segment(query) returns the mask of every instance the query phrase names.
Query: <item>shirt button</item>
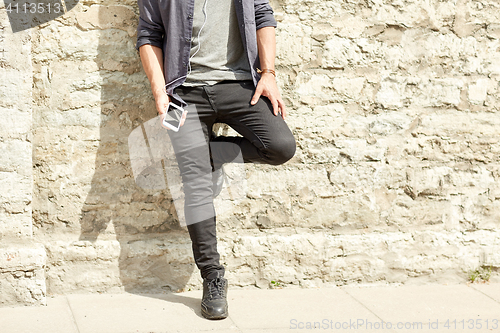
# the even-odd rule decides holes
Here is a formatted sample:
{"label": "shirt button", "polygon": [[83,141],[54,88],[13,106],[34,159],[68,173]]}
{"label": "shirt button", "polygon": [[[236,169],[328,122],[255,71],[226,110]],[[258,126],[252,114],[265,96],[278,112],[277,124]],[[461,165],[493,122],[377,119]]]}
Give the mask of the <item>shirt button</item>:
{"label": "shirt button", "polygon": [[193,15],[192,14],[188,14],[188,18],[191,19],[193,18]]}
{"label": "shirt button", "polygon": [[191,38],[186,37],[185,40],[187,42],[191,42]]}

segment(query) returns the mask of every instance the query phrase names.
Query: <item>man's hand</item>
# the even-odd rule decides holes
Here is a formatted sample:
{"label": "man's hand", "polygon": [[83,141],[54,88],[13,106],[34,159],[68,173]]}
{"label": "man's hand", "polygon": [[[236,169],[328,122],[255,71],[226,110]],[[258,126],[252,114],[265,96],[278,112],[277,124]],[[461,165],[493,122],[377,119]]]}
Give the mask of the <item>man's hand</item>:
{"label": "man's hand", "polygon": [[280,111],[283,119],[285,119],[286,115],[286,110],[285,105],[281,97],[274,75],[271,73],[263,73],[257,85],[255,93],[251,101],[251,105],[255,105],[261,96],[267,97],[270,101],[273,107],[273,112],[276,117]]}
{"label": "man's hand", "polygon": [[169,103],[170,103],[170,97],[163,91],[159,91],[154,94],[156,104],[156,108],[159,115],[163,115],[166,111]]}
{"label": "man's hand", "polygon": [[260,65],[264,71],[261,75],[261,78],[257,85],[255,93],[251,101],[251,105],[255,105],[261,96],[267,97],[272,104],[273,108],[273,112],[276,117],[280,111],[283,119],[286,117],[286,111],[284,103],[282,99],[276,83],[275,77],[272,72],[271,74],[264,69],[274,70],[274,63],[276,51],[276,47],[275,28],[271,26],[267,26],[257,30],[257,43],[259,55]]}
{"label": "man's hand", "polygon": [[[163,128],[169,129],[167,127],[163,125],[163,120],[165,116],[165,114],[168,108],[168,104],[170,103],[170,98],[164,91],[160,91],[156,93],[155,92],[155,97],[156,107],[157,111],[160,116],[160,120]],[[180,123],[180,126],[184,126],[183,125],[186,119],[187,111],[183,113],[183,116]]]}
{"label": "man's hand", "polygon": [[[161,120],[163,124],[164,115],[167,110],[170,98],[164,90],[165,82],[163,74],[163,53],[162,49],[156,46],[146,44],[139,47],[140,57],[141,61],[146,74],[151,84],[151,88],[155,99],[156,108]],[[181,120],[181,126],[184,124],[185,116]]]}

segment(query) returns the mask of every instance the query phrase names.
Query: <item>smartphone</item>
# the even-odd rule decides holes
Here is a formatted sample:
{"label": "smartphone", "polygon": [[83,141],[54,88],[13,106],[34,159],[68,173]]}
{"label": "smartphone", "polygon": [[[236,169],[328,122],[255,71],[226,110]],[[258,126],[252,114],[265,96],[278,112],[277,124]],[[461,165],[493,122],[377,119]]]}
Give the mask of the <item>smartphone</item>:
{"label": "smartphone", "polygon": [[184,115],[187,111],[183,108],[171,102],[170,102],[167,107],[167,111],[164,115],[163,122],[162,122],[164,126],[176,132],[179,131],[181,121]]}

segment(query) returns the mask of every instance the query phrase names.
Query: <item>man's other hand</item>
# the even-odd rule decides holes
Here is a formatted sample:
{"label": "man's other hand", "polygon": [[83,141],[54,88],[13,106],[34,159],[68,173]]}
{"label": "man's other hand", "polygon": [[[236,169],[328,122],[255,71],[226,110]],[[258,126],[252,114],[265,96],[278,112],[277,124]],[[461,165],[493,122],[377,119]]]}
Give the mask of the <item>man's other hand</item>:
{"label": "man's other hand", "polygon": [[286,115],[286,110],[285,105],[281,97],[274,75],[271,73],[263,73],[257,85],[255,93],[251,101],[251,105],[255,105],[261,96],[264,96],[268,98],[272,104],[273,108],[273,112],[276,117],[280,111],[283,119],[285,119]]}

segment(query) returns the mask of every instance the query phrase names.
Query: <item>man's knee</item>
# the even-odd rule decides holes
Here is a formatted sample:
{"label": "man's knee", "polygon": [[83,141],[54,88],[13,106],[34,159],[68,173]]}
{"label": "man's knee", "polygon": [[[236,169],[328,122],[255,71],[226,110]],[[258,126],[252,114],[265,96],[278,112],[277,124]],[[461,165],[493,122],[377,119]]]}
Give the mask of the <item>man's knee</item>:
{"label": "man's knee", "polygon": [[296,143],[295,139],[291,133],[290,135],[279,137],[277,137],[267,150],[268,163],[272,165],[278,165],[283,164],[289,160],[295,155],[296,149]]}

